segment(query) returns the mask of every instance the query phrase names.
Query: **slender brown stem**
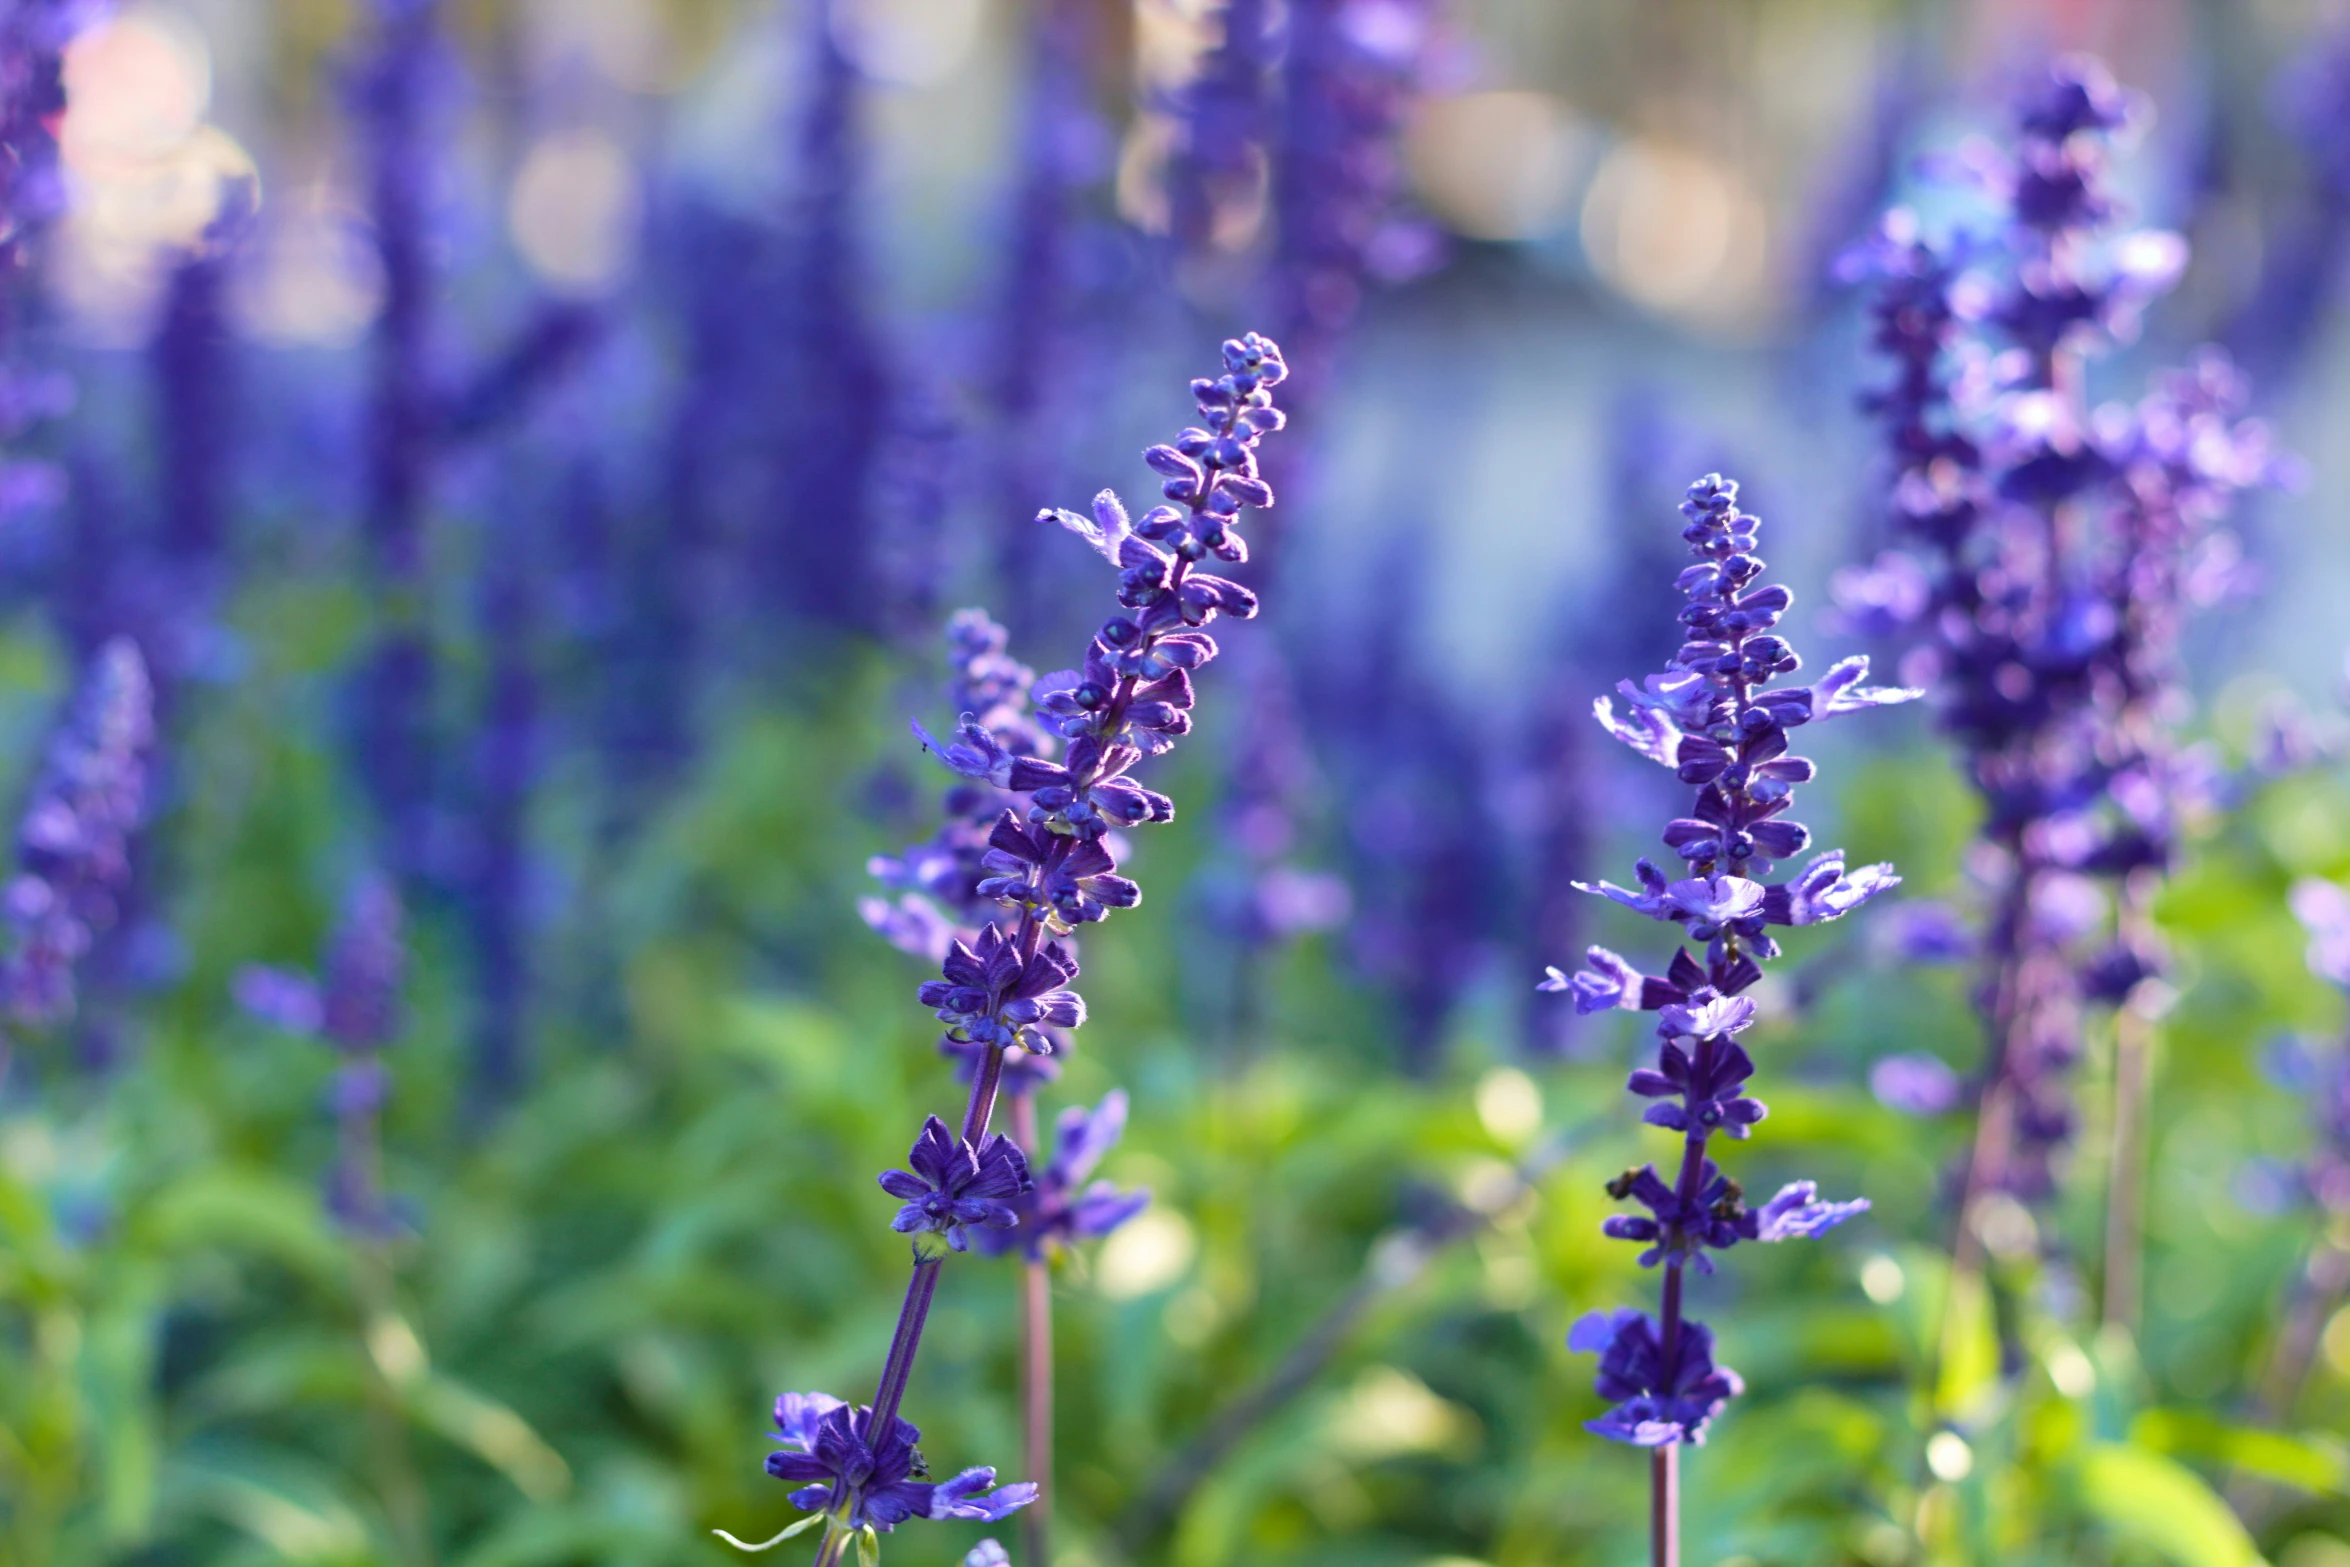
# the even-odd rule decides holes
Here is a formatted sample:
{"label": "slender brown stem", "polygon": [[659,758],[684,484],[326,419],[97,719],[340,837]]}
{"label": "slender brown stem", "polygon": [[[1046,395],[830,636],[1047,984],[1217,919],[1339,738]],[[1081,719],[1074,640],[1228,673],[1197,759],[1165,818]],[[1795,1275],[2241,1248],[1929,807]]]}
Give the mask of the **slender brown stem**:
{"label": "slender brown stem", "polygon": [[[1024,1567],[1050,1567],[1050,1523],[1054,1496],[1052,1473],[1054,1451],[1053,1346],[1050,1264],[1043,1256],[1025,1257],[1022,1270],[1022,1397],[1024,1418],[1025,1478],[1039,1487],[1038,1499],[1020,1512]],[[1012,1100],[1013,1135],[1033,1160],[1041,1151],[1036,1107],[1032,1096],[1023,1094]]]}
{"label": "slender brown stem", "polygon": [[1650,1516],[1651,1538],[1651,1567],[1680,1567],[1679,1514],[1679,1444],[1672,1443],[1651,1450],[1651,1499]]}

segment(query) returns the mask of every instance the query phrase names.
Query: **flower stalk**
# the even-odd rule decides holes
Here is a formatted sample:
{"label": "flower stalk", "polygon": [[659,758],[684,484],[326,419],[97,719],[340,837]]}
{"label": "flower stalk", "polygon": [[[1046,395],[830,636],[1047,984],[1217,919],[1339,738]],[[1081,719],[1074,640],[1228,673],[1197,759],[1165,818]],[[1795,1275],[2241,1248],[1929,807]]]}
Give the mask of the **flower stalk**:
{"label": "flower stalk", "polygon": [[1796,786],[1815,777],[1811,761],[1789,754],[1789,731],[1807,723],[1913,699],[1917,691],[1864,686],[1866,659],[1846,659],[1811,687],[1771,687],[1802,662],[1775,628],[1792,603],[1786,587],[1760,584],[1759,520],[1737,510],[1735,484],[1711,474],[1689,488],[1682,536],[1696,562],[1680,574],[1686,640],[1665,672],[1618,686],[1630,706],[1621,716],[1604,696],[1594,712],[1608,733],[1697,791],[1691,815],[1668,822],[1662,836],[1689,872],[1677,880],[1642,858],[1634,887],[1579,883],[1577,887],[1679,928],[1682,941],[1663,977],[1644,974],[1607,948],[1590,948],[1585,969],[1570,977],[1553,967],[1541,988],[1572,993],[1579,1013],[1642,1009],[1659,1014],[1657,1065],[1632,1072],[1626,1087],[1651,1103],[1644,1121],[1682,1135],[1681,1159],[1669,1185],[1652,1164],[1628,1170],[1608,1184],[1609,1195],[1647,1210],[1606,1220],[1608,1236],[1643,1244],[1642,1266],[1663,1266],[1660,1313],[1628,1308],[1588,1314],[1573,1327],[1568,1347],[1600,1355],[1597,1390],[1613,1407],[1586,1427],[1600,1436],[1651,1450],[1651,1558],[1656,1567],[1679,1567],[1679,1446],[1702,1444],[1708,1425],[1744,1387],[1736,1373],[1715,1363],[1713,1331],[1684,1312],[1686,1271],[1713,1272],[1711,1253],[1740,1243],[1816,1236],[1867,1209],[1868,1201],[1822,1202],[1812,1181],[1794,1181],[1757,1209],[1709,1154],[1715,1135],[1743,1141],[1767,1110],[1743,1091],[1755,1064],[1737,1037],[1758,1015],[1749,991],[1781,949],[1767,927],[1816,925],[1837,919],[1899,883],[1888,864],[1848,870],[1840,849],[1815,855],[1801,871],[1772,883],[1773,866],[1807,849],[1810,831],[1786,816]]}
{"label": "flower stalk", "polygon": [[[1031,1058],[1048,1058],[1085,1016],[1071,934],[1140,899],[1137,884],[1117,874],[1115,832],[1172,819],[1173,802],[1130,776],[1138,762],[1169,749],[1191,726],[1192,674],[1218,652],[1206,627],[1220,615],[1253,617],[1256,595],[1204,564],[1246,560],[1242,513],[1273,502],[1255,462],[1258,440],[1285,423],[1270,394],[1287,373],[1275,344],[1254,334],[1224,343],[1222,374],[1191,383],[1202,422],[1144,453],[1167,501],[1134,520],[1110,491],[1096,497],[1091,517],[1049,510],[1039,516],[1077,532],[1119,569],[1118,613],[1095,633],[1082,666],[1033,683],[1041,727],[1026,725],[1027,671],[1001,657],[1002,638],[983,617],[958,616],[954,628],[971,692],[996,699],[965,710],[950,740],[913,726],[921,744],[959,779],[943,836],[875,869],[918,890],[861,906],[868,920],[903,947],[938,950],[940,975],[917,992],[946,1028],[945,1049],[969,1068],[970,1093],[958,1130],[930,1116],[902,1169],[883,1173],[879,1184],[902,1204],[892,1226],[914,1241],[913,1273],[872,1405],[855,1409],[822,1393],[782,1395],[768,1473],[798,1483],[792,1502],[826,1521],[817,1564],[838,1562],[853,1537],[862,1561],[878,1559],[877,1537],[912,1517],[999,1520],[1039,1500],[1038,1482],[996,1486],[993,1468],[971,1468],[942,1483],[924,1479],[915,1427],[899,1417],[945,1258],[992,1234],[1016,1234],[1033,1259],[1051,1242],[1102,1232],[1140,1207],[1139,1199],[1096,1186],[1075,1190],[1124,1125],[1124,1096],[1063,1114],[1056,1157],[1039,1183],[1017,1141],[990,1130],[999,1096],[1032,1085]],[[983,920],[974,933],[941,904]],[[806,1519],[759,1547],[766,1550],[813,1522]]]}

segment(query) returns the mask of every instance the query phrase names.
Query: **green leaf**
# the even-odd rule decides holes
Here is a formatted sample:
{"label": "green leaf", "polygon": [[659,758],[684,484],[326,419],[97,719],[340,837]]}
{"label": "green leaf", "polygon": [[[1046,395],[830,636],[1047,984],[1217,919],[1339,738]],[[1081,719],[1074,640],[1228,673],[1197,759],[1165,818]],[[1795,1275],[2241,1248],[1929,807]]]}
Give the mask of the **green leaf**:
{"label": "green leaf", "polygon": [[424,1373],[405,1388],[410,1410],[420,1423],[475,1454],[509,1478],[524,1495],[542,1503],[565,1494],[572,1482],[568,1464],[517,1412],[439,1373]]}
{"label": "green leaf", "polygon": [[184,1176],[159,1193],[132,1221],[140,1238],[167,1250],[191,1255],[219,1251],[264,1255],[319,1283],[339,1288],[344,1275],[345,1248],[322,1219],[316,1193],[309,1185],[277,1174],[216,1168]]}
{"label": "green leaf", "polygon": [[712,1533],[739,1551],[749,1554],[761,1553],[797,1536],[824,1519],[826,1515],[822,1513],[812,1513],[789,1525],[766,1541],[754,1544],[745,1542],[724,1529],[713,1529]]}
{"label": "green leaf", "polygon": [[2158,1408],[2142,1414],[2129,1430],[2132,1443],[2153,1451],[2240,1468],[2266,1479],[2316,1493],[2344,1494],[2350,1487],[2350,1452],[2338,1438],[2318,1433],[2294,1434],[2233,1425],[2200,1411]]}
{"label": "green leaf", "polygon": [[860,1530],[857,1536],[857,1548],[860,1567],[879,1567],[880,1556],[877,1531],[870,1523]]}
{"label": "green leaf", "polygon": [[2102,1443],[2089,1449],[2081,1463],[2079,1495],[2083,1508],[2116,1538],[2145,1548],[2180,1567],[2263,1567],[2263,1560],[2246,1530],[2221,1498],[2196,1474],[2167,1457],[2138,1446]]}

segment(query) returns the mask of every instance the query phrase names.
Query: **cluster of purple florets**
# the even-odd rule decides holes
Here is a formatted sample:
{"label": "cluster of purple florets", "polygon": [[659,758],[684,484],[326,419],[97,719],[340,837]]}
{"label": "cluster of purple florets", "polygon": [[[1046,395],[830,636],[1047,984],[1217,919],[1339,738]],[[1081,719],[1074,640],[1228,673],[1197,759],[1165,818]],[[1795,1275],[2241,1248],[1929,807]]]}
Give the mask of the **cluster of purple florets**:
{"label": "cluster of purple florets", "polygon": [[1745,1092],[1755,1064],[1737,1038],[1758,1012],[1747,994],[1779,949],[1768,928],[1819,924],[1838,918],[1899,882],[1887,864],[1848,869],[1842,851],[1827,851],[1776,883],[1764,878],[1810,845],[1809,830],[1788,817],[1796,786],[1814,777],[1813,763],[1790,753],[1789,731],[1814,721],[1912,699],[1916,691],[1865,686],[1866,660],[1844,660],[1810,686],[1773,685],[1802,662],[1776,628],[1792,603],[1787,588],[1762,583],[1758,520],[1737,510],[1735,484],[1711,474],[1688,490],[1683,537],[1697,561],[1680,574],[1686,640],[1665,672],[1619,686],[1628,711],[1601,697],[1595,713],[1609,733],[1697,790],[1691,813],[1667,824],[1662,838],[1683,863],[1677,878],[1642,858],[1634,887],[1577,883],[1653,919],[1679,926],[1683,941],[1663,976],[1647,975],[1610,950],[1593,946],[1581,973],[1551,971],[1542,988],[1572,992],[1579,1012],[1655,1010],[1660,1040],[1655,1065],[1633,1072],[1627,1088],[1652,1102],[1643,1119],[1684,1136],[1684,1156],[1671,1179],[1650,1164],[1624,1173],[1608,1190],[1646,1211],[1607,1220],[1608,1235],[1643,1245],[1642,1264],[1669,1270],[1663,1317],[1628,1309],[1584,1318],[1569,1344],[1603,1355],[1599,1391],[1616,1406],[1589,1426],[1597,1434],[1642,1446],[1702,1441],[1707,1423],[1741,1387],[1736,1375],[1713,1364],[1711,1331],[1680,1316],[1680,1270],[1713,1271],[1709,1250],[1816,1235],[1866,1209],[1867,1202],[1822,1203],[1812,1182],[1794,1182],[1757,1209],[1705,1152],[1715,1133],[1742,1140],[1765,1117],[1765,1105]]}
{"label": "cluster of purple florets", "polygon": [[2083,383],[2089,358],[2132,336],[2145,305],[2175,281],[2186,255],[2177,235],[2124,229],[2107,170],[2115,144],[2135,130],[2143,111],[2094,60],[2059,60],[2022,100],[2011,147],[1972,146],[1954,164],[1994,201],[2000,220],[1989,235],[1930,240],[1913,214],[1897,209],[1847,270],[1876,279],[1874,346],[1893,364],[1892,379],[1865,401],[1882,420],[1893,459],[1891,514],[1906,547],[1837,582],[1853,625],[1919,641],[1905,670],[1932,686],[1986,811],[1994,908],[1984,940],[1995,1042],[1985,1091],[2015,1123],[2001,1168],[1976,1172],[1981,1184],[2035,1198],[2052,1188],[2051,1162],[2076,1125],[2068,1086],[2086,1002],[2116,1001],[2161,967],[2144,931],[2110,917],[2099,877],[2114,882],[2170,863],[2182,823],[2203,804],[2208,770],[2169,745],[2183,617],[2231,588],[2238,551],[2220,524],[2237,496],[2284,473],[2263,426],[2244,417],[2249,388],[2223,354],[2208,349],[2137,404],[2091,408]]}
{"label": "cluster of purple florets", "polygon": [[1105,1234],[1139,1212],[1149,1197],[1086,1179],[1125,1127],[1125,1096],[1062,1113],[1056,1152],[1040,1182],[1016,1142],[987,1128],[998,1093],[1032,1093],[1085,1015],[1072,933],[1140,900],[1140,887],[1118,872],[1122,830],[1172,819],[1172,801],[1133,778],[1131,770],[1190,731],[1191,673],[1218,654],[1206,627],[1220,615],[1254,616],[1256,595],[1205,565],[1246,561],[1241,513],[1274,500],[1257,468],[1256,443],[1285,422],[1270,395],[1287,373],[1277,347],[1255,334],[1223,344],[1223,373],[1191,383],[1201,422],[1144,454],[1165,500],[1136,518],[1106,490],[1087,516],[1048,510],[1038,517],[1078,532],[1118,570],[1118,613],[1094,634],[1081,667],[1037,678],[1006,654],[1004,631],[975,610],[949,622],[959,721],[946,739],[915,723],[922,746],[954,775],[940,832],[901,855],[878,857],[869,868],[895,897],[864,902],[866,920],[897,945],[938,961],[941,975],[919,987],[973,1090],[962,1130],[928,1117],[903,1169],[882,1173],[879,1184],[901,1203],[892,1228],[913,1238],[917,1273],[875,1404],[854,1409],[823,1394],[788,1394],[778,1401],[770,1474],[807,1483],[792,1498],[812,1514],[786,1534],[828,1519],[821,1562],[912,1517],[999,1519],[1036,1499],[1034,1484],[993,1488],[993,1470],[974,1469],[936,1486],[919,1477],[914,1428],[895,1416],[928,1307],[928,1275],[945,1256],[972,1248],[1042,1257],[1051,1247]]}
{"label": "cluster of purple florets", "polygon": [[399,1035],[402,1019],[400,996],[406,964],[402,905],[389,878],[368,874],[354,884],[317,976],[292,968],[256,964],[240,969],[234,980],[235,999],[250,1014],[287,1031],[321,1040],[337,1052],[339,1061],[324,1098],[337,1126],[337,1155],[324,1181],[327,1212],[350,1234],[373,1240],[392,1239],[412,1227],[401,1203],[386,1191],[382,1175],[380,1124],[393,1084],[381,1054]]}
{"label": "cluster of purple florets", "polygon": [[149,756],[154,737],[153,695],[144,659],[133,642],[120,637],[100,649],[72,712],[54,739],[18,829],[19,868],[0,903],[12,943],[0,966],[0,999],[14,1019],[34,1026],[59,1023],[75,1011],[74,965],[99,935],[116,924],[118,897],[130,876],[133,835],[143,819]]}

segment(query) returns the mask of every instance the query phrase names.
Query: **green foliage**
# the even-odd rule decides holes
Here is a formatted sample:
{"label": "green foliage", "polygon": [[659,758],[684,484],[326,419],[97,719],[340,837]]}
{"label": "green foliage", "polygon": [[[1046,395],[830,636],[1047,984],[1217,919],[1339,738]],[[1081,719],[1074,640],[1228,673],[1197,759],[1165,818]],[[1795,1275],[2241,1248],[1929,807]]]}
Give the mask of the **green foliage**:
{"label": "green foliage", "polygon": [[[352,863],[347,783],[318,742],[351,606],[278,590],[243,607],[253,677],[198,699],[164,871],[187,966],[164,993],[98,1004],[136,1048],[110,1077],[77,1072],[68,1038],[21,1042],[0,1136],[0,1563],[540,1567],[719,1563],[798,1518],[761,1469],[763,1413],[784,1388],[862,1394],[878,1370],[908,1260],[871,1175],[900,1160],[919,1117],[958,1101],[911,990],[921,975],[853,920],[863,859],[915,824],[876,817],[876,767],[918,776],[879,660],[840,673],[829,696],[740,714],[696,773],[630,843],[590,851],[593,780],[560,777],[537,807],[541,852],[573,878],[542,926],[533,1086],[510,1106],[476,1104],[463,1060],[472,981],[456,909],[424,906],[386,1136],[389,1185],[415,1205],[413,1239],[358,1247],[321,1216],[326,1053],[237,1017],[226,991],[238,963],[309,959]],[[1107,1174],[1155,1189],[1155,1218],[1057,1273],[1062,1567],[1527,1566],[1636,1560],[1645,1518],[1643,1458],[1589,1437],[1591,1363],[1562,1344],[1579,1311],[1647,1299],[1654,1281],[1599,1231],[1606,1177],[1670,1144],[1622,1112],[1630,1024],[1594,1020],[1588,1058],[1526,1066],[1569,1154],[1510,1196],[1527,1129],[1477,1107],[1504,1054],[1485,1031],[1522,975],[1472,1004],[1440,1081],[1400,1082],[1379,983],[1318,938],[1266,965],[1257,1026],[1234,1040],[1186,967],[1206,769],[1181,781],[1186,821],[1142,847],[1146,906],[1084,940],[1091,1022],[1047,1111],[1128,1084],[1136,1115]],[[2306,1215],[2248,1213],[2228,1195],[2243,1160],[2299,1147],[2300,1107],[2259,1080],[2254,1057],[2270,1029],[2334,1027],[2338,1005],[2304,976],[2281,892],[2324,821],[2350,820],[2336,782],[2276,786],[2213,835],[2162,904],[2185,990],[2161,1037],[2146,1329],[2133,1344],[2090,1332],[2095,1226],[2060,1212],[2042,1251],[1972,1278],[1948,1270],[1944,1183],[1964,1129],[1905,1120],[1866,1097],[1866,1063],[1890,1049],[1934,1049],[1965,1070],[1977,1049],[1962,976],[1896,971],[1838,930],[1798,950],[1809,971],[1757,1040],[1774,1109],[1769,1138],[1727,1155],[1750,1188],[1802,1173],[1876,1199],[1874,1215],[1817,1247],[1754,1248],[1694,1295],[1752,1389],[1687,1464],[1691,1561],[1777,1567],[2094,1563],[2309,1561],[2347,1520],[2344,1367],[2324,1360],[2283,1430],[2243,1413],[2310,1234]],[[1019,1465],[1013,1274],[1003,1262],[952,1259],[908,1408],[934,1466]],[[1918,893],[1951,891],[1968,822],[1938,758],[1915,748],[1860,767],[1844,841],[1903,859]],[[1213,1420],[1351,1296],[1360,1302],[1325,1363],[1157,1519],[1152,1488]],[[0,635],[0,727],[35,722],[54,663],[24,634]],[[1403,1268],[1410,1216],[1463,1200],[1492,1211],[1470,1234]],[[939,1524],[879,1542],[893,1565],[958,1562],[981,1531]],[[2095,1126],[2077,1176],[2096,1193]]]}

